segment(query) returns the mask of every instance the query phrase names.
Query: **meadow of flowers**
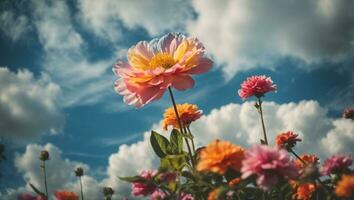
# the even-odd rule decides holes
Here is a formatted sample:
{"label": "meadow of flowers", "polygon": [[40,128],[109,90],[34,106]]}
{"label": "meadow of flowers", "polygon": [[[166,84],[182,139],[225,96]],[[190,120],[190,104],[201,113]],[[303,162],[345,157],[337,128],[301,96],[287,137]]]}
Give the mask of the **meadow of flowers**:
{"label": "meadow of flowers", "polygon": [[[113,66],[113,71],[118,78],[114,86],[116,92],[123,96],[125,103],[140,108],[154,101],[159,100],[167,91],[171,100],[171,107],[167,108],[163,116],[163,129],[172,131],[169,136],[160,134],[152,129],[150,138],[151,146],[155,153],[160,159],[160,166],[156,169],[147,169],[129,177],[116,177],[131,183],[132,195],[153,200],[187,200],[276,199],[300,199],[304,200],[313,199],[354,199],[354,172],[351,168],[353,161],[350,155],[328,155],[327,159],[321,164],[314,151],[307,154],[298,155],[296,151],[296,144],[303,141],[293,130],[285,130],[274,138],[267,138],[267,126],[264,121],[262,103],[267,92],[274,92],[278,89],[270,77],[260,75],[248,77],[241,85],[238,91],[238,96],[244,100],[255,98],[254,112],[258,112],[261,129],[259,144],[255,144],[249,149],[219,138],[203,146],[196,146],[194,142],[194,134],[191,130],[194,121],[198,120],[203,114],[197,106],[189,103],[177,104],[173,90],[183,91],[194,87],[194,81],[191,76],[208,72],[214,63],[206,55],[203,44],[198,39],[175,33],[171,33],[149,42],[141,41],[129,49],[127,53],[127,62],[119,61]],[[40,156],[45,191],[39,191],[35,185],[31,186],[36,195],[28,193],[20,195],[18,200],[45,200],[53,197],[58,200],[84,200],[83,186],[80,178],[85,173],[81,167],[74,170],[81,188],[81,194],[68,191],[58,191],[53,194],[48,194],[46,179],[46,163],[50,158],[49,152],[43,151]],[[111,200],[114,193],[112,188],[106,186],[102,191],[106,200]],[[348,109],[343,112],[343,117],[354,121],[354,109]],[[276,146],[271,146],[269,141],[275,141]]]}

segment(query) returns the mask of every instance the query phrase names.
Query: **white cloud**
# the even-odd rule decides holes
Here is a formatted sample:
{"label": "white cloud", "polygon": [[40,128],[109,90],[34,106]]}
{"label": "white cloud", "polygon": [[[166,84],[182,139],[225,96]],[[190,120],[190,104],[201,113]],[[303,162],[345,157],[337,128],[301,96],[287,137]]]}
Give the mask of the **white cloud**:
{"label": "white cloud", "polygon": [[59,96],[60,90],[59,86],[52,82],[47,75],[43,74],[37,80],[29,70],[20,70],[15,73],[11,72],[6,68],[0,67],[0,122],[1,136],[9,139],[24,140],[33,139],[42,134],[55,133],[62,128],[64,120],[63,116],[58,108],[56,99]]}
{"label": "white cloud", "polygon": [[73,105],[94,103],[103,98],[112,91],[113,80],[109,81],[113,76],[109,70],[113,62],[113,58],[104,59],[95,61],[90,61],[87,44],[81,35],[74,26],[75,19],[70,11],[68,4],[64,1],[57,1],[53,2],[43,1],[32,1],[33,14],[32,19],[38,34],[39,40],[44,49],[45,53],[42,62],[43,69],[51,75],[55,81],[59,83],[63,90],[63,99],[62,103],[64,107]]}
{"label": "white cloud", "polygon": [[295,1],[285,0],[260,1],[252,0],[225,0],[221,1],[205,0],[193,0],[193,6],[198,16],[196,20],[192,20],[188,26],[188,29],[191,34],[197,36],[206,46],[207,50],[213,54],[217,62],[226,64],[223,68],[226,78],[231,78],[236,72],[258,67],[274,68],[274,65],[279,58],[289,56],[304,62],[304,67],[309,68],[311,64],[317,63],[323,61],[338,61],[344,58],[346,54],[350,53],[352,47],[354,28],[353,24],[354,18],[352,14],[354,7],[354,3],[342,0],[316,0],[312,1],[302,0]]}
{"label": "white cloud", "polygon": [[150,35],[160,35],[164,32],[170,30],[183,29],[187,21],[192,18],[192,8],[187,0],[166,1],[164,0],[147,0],[143,1],[135,0],[126,1],[122,0],[117,1],[113,0],[96,1],[92,0],[80,0],[79,5],[81,12],[81,16],[85,23],[99,36],[115,41],[120,36],[120,32],[118,31],[119,23],[123,23],[127,27],[131,29],[140,28],[146,29]]}
{"label": "white cloud", "polygon": [[[55,191],[60,190],[66,190],[73,191],[80,195],[78,179],[74,174],[74,169],[79,166],[84,168],[85,174],[89,173],[89,167],[83,163],[72,161],[66,158],[63,158],[61,150],[49,143],[44,146],[33,144],[28,145],[24,154],[17,154],[15,158],[15,167],[19,172],[23,173],[23,177],[26,182],[26,188],[20,188],[9,192],[8,196],[14,195],[24,191],[32,191],[29,185],[30,182],[42,191],[45,191],[43,183],[43,175],[40,166],[41,163],[39,159],[40,152],[45,149],[50,153],[50,160],[46,162],[47,175],[48,189],[51,194]],[[98,181],[87,175],[82,176],[85,199],[92,200],[96,200],[101,198],[101,186]]]}
{"label": "white cloud", "polygon": [[27,17],[28,16],[23,15],[15,16],[14,12],[12,11],[3,11],[0,15],[0,29],[3,33],[14,41],[17,41],[22,38],[24,34],[28,32],[30,29],[29,21]]}

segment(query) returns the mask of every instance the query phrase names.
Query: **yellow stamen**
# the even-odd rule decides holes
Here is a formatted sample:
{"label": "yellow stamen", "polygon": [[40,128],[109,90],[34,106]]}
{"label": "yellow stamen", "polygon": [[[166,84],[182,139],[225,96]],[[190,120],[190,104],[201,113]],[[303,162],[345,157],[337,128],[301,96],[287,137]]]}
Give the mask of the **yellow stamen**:
{"label": "yellow stamen", "polygon": [[167,69],[172,67],[176,62],[170,54],[166,53],[159,53],[152,57],[149,63],[150,68],[153,69],[160,67]]}

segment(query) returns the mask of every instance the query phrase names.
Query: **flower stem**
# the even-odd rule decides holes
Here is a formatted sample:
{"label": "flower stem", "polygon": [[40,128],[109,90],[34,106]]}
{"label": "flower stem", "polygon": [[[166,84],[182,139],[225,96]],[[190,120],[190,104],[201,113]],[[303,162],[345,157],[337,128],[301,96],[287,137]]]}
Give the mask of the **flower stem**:
{"label": "flower stem", "polygon": [[45,162],[43,159],[42,163],[42,167],[41,165],[42,169],[44,178],[44,183],[46,195],[47,199],[48,197],[48,191],[47,182],[46,169]]}
{"label": "flower stem", "polygon": [[262,107],[262,102],[260,98],[258,98],[259,111],[261,120],[262,127],[263,131],[264,141],[267,146],[268,144],[268,142],[266,132],[264,121]]}
{"label": "flower stem", "polygon": [[[184,133],[183,128],[183,126],[179,116],[177,108],[174,97],[172,91],[171,87],[168,87],[169,92],[170,96],[174,109],[181,133]],[[191,162],[193,168],[195,168],[194,164],[193,157],[189,143],[187,139],[187,138],[184,137],[188,150]]]}
{"label": "flower stem", "polygon": [[194,138],[188,125],[187,127],[188,133],[191,135],[191,139],[192,147],[194,155],[196,154],[196,150],[194,142]]}
{"label": "flower stem", "polygon": [[79,178],[80,185],[81,195],[81,200],[84,200],[83,189],[81,175]]}

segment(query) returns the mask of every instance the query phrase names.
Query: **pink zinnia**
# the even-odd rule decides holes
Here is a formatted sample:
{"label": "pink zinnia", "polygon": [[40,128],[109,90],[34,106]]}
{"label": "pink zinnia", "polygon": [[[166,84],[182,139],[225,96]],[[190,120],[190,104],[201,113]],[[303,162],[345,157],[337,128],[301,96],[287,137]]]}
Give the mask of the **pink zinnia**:
{"label": "pink zinnia", "polygon": [[202,43],[195,38],[185,36],[181,34],[173,33],[169,33],[161,38],[150,41],[142,41],[129,49],[127,54],[128,62],[118,61],[113,68],[114,73],[120,78],[115,83],[115,91],[124,96],[124,102],[139,108],[150,102],[161,98],[168,87],[172,87],[181,91],[188,89],[194,86],[194,81],[191,75],[205,73],[212,67],[212,61],[205,56],[205,49]]}
{"label": "pink zinnia", "polygon": [[349,169],[353,162],[353,161],[349,156],[345,155],[335,155],[333,156],[332,156],[326,160],[325,161],[322,167],[321,172],[324,175],[336,174],[337,173],[344,172]]}
{"label": "pink zinnia", "polygon": [[[146,196],[151,194],[157,189],[154,185],[138,182],[133,182],[132,185],[132,194],[136,196]],[[157,173],[156,171],[146,170],[145,170],[140,173],[140,176],[146,179],[147,180],[152,180],[152,179]]]}
{"label": "pink zinnia", "polygon": [[20,194],[22,195],[18,196],[18,200],[45,200],[48,199],[44,196],[38,195],[35,196],[28,193],[23,193],[25,194]]}
{"label": "pink zinnia", "polygon": [[241,89],[237,90],[240,97],[244,100],[249,97],[254,96],[258,98],[263,97],[265,93],[277,90],[277,86],[275,85],[270,77],[266,77],[265,75],[262,75],[258,76],[252,76],[247,78],[241,85]]}
{"label": "pink zinnia", "polygon": [[249,150],[245,152],[245,158],[242,163],[241,174],[242,172],[242,178],[245,179],[253,175],[257,177],[256,183],[262,188],[266,189],[277,184],[279,179],[282,177],[294,178],[298,176],[298,172],[293,161],[289,158],[287,151],[280,149],[277,147],[271,147],[263,145],[255,145]]}
{"label": "pink zinnia", "polygon": [[54,195],[56,199],[57,200],[79,200],[78,194],[77,196],[76,193],[69,191],[58,191],[54,193]]}
{"label": "pink zinnia", "polygon": [[150,199],[151,200],[163,200],[165,197],[166,196],[164,192],[159,189],[157,189],[151,194]]}

